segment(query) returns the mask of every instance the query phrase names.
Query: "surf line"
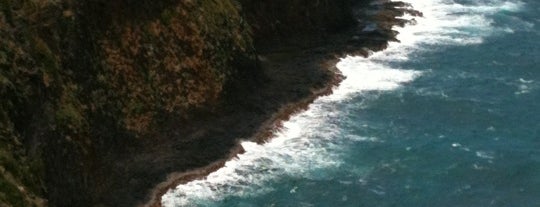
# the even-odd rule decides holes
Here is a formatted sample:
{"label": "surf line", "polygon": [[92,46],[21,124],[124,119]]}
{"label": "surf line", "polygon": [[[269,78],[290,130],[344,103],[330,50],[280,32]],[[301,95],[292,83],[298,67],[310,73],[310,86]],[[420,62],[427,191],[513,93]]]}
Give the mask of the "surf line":
{"label": "surf line", "polygon": [[[213,193],[201,188],[194,187],[195,183],[208,182],[223,180],[223,173],[234,171],[235,167],[239,165],[239,160],[247,159],[246,152],[250,152],[254,150],[262,150],[272,144],[273,140],[283,140],[278,138],[280,129],[288,128],[291,129],[287,121],[299,116],[300,112],[306,111],[314,101],[320,100],[324,102],[326,97],[334,92],[334,98],[340,96],[335,93],[341,89],[333,90],[340,82],[343,86],[343,76],[338,68],[338,58],[324,61],[324,65],[335,74],[332,80],[324,88],[313,92],[313,95],[299,102],[288,105],[284,107],[262,126],[257,134],[253,136],[253,139],[241,143],[231,150],[228,157],[217,161],[205,167],[181,173],[174,173],[168,176],[167,180],[156,187],[150,196],[149,202],[143,206],[173,206],[179,204],[187,204],[188,200],[178,201],[181,193],[175,191],[179,186],[193,183],[189,186],[195,188],[199,192],[206,192],[207,196],[212,197],[216,197]],[[359,12],[359,18],[366,18],[359,22],[361,26],[362,30],[355,35],[348,43],[352,48],[344,49],[344,54],[360,55],[366,57],[374,53],[370,51],[379,51],[387,48],[390,41],[398,41],[395,36],[399,33],[392,29],[396,26],[403,26],[414,23],[414,21],[401,18],[399,17],[405,15],[420,17],[423,14],[412,9],[411,5],[403,2],[381,1],[373,1],[363,12]],[[374,24],[377,25],[374,30]]]}

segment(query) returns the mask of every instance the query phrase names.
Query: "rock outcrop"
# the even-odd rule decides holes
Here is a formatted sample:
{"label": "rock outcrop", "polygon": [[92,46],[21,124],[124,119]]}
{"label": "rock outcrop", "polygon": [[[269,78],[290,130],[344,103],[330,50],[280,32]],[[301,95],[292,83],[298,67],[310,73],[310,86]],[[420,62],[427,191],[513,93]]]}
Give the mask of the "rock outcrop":
{"label": "rock outcrop", "polygon": [[[265,96],[258,96],[257,90],[271,84],[267,74],[260,67],[255,49],[268,50],[271,46],[264,41],[281,42],[308,35],[319,38],[338,29],[347,28],[354,24],[350,10],[351,0],[290,0],[286,1],[226,0],[110,0],[75,1],[71,0],[0,0],[0,206],[133,206],[143,201],[151,188],[165,179],[168,173],[201,167],[226,156],[239,138],[248,137],[282,105],[311,94],[310,88],[323,85],[331,78],[329,74],[321,71],[289,81],[292,92],[264,92]],[[280,91],[275,82],[266,91]]]}

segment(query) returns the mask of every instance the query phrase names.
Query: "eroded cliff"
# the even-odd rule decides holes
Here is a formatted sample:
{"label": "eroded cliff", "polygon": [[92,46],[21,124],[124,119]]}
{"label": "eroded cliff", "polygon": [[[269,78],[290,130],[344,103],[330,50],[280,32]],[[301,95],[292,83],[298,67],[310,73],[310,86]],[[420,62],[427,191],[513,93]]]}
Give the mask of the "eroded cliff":
{"label": "eroded cliff", "polygon": [[[288,94],[266,93],[275,100],[265,100],[256,93],[257,88],[266,85],[268,80],[258,64],[253,39],[261,50],[267,49],[266,39],[281,41],[311,33],[315,37],[353,24],[348,1],[313,1],[197,0],[180,1],[176,0],[118,0],[114,1],[98,0],[81,1],[65,0],[0,0],[0,206],[132,206],[143,201],[150,188],[165,179],[167,173],[203,166],[226,155],[238,138],[249,136],[281,105],[310,94],[310,84],[321,84],[330,77],[321,71],[313,73],[320,78],[306,80],[306,86],[292,97]],[[227,132],[214,126],[226,126],[240,128]],[[246,125],[229,125],[243,119]]]}

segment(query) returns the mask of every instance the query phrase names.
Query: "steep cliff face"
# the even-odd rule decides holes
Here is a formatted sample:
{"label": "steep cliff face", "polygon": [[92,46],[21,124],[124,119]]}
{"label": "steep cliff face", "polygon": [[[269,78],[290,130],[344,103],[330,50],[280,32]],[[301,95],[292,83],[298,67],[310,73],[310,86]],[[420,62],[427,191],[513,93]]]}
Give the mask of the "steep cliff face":
{"label": "steep cliff face", "polygon": [[[168,0],[155,1],[151,0],[93,0],[85,1],[63,0],[0,0],[0,131],[0,206],[91,206],[99,204],[107,206],[133,205],[137,198],[121,203],[111,195],[111,189],[126,184],[110,174],[122,175],[117,164],[113,167],[115,158],[134,155],[155,137],[163,137],[161,132],[169,132],[182,123],[188,123],[202,113],[211,113],[223,103],[223,98],[244,85],[252,84],[259,76],[252,39],[283,39],[289,34],[317,33],[343,27],[352,22],[347,8],[350,2],[323,0],[314,2],[305,0],[284,1],[226,0],[192,0],[188,1]],[[126,179],[133,186],[151,187],[155,183]]]}
{"label": "steep cliff face", "polygon": [[323,38],[328,35],[348,28],[356,22],[351,14],[353,4],[358,4],[361,0],[280,0],[240,0],[243,7],[243,12],[253,29],[256,44],[262,51],[273,44],[309,44]]}
{"label": "steep cliff face", "polygon": [[[248,31],[239,14],[239,6],[230,1],[115,1],[59,1],[27,0],[17,1],[3,0],[1,5],[0,26],[0,95],[1,99],[0,124],[1,141],[0,146],[1,178],[0,201],[6,205],[23,206],[40,205],[35,196],[58,196],[85,190],[84,185],[90,185],[92,173],[99,163],[95,155],[110,146],[101,146],[121,143],[134,137],[146,138],[159,129],[160,118],[168,116],[187,116],[189,110],[196,108],[208,108],[217,102],[228,78],[236,73],[232,63],[235,58],[251,58],[251,41]],[[48,186],[42,181],[47,178]]]}

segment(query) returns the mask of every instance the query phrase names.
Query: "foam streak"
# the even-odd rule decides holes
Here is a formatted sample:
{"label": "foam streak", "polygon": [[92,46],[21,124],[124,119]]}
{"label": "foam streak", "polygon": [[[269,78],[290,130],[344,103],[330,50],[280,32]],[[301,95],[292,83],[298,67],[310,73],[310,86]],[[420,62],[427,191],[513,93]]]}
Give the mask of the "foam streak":
{"label": "foam streak", "polygon": [[[324,179],[313,173],[316,169],[335,168],[341,165],[337,151],[340,142],[335,140],[344,138],[358,139],[358,136],[338,136],[339,128],[333,120],[339,119],[340,113],[334,106],[367,91],[382,91],[395,90],[423,74],[421,72],[408,69],[392,68],[390,62],[408,61],[411,54],[421,52],[426,49],[425,45],[465,45],[482,43],[483,39],[494,31],[489,15],[502,10],[509,11],[518,10],[522,4],[496,0],[490,1],[486,4],[469,6],[456,3],[450,0],[437,0],[425,1],[417,0],[411,4],[416,9],[423,12],[424,17],[405,16],[406,19],[416,18],[417,24],[395,29],[399,31],[400,43],[391,43],[387,50],[373,54],[370,58],[356,57],[346,57],[337,65],[346,78],[332,95],[318,98],[306,111],[294,116],[284,124],[282,129],[267,143],[261,145],[251,142],[241,143],[246,152],[227,162],[225,166],[202,180],[197,180],[178,186],[163,196],[162,201],[163,206],[199,206],[209,202],[216,202],[231,196],[248,196],[268,192],[273,190],[265,184],[282,176],[301,177],[309,177],[313,179]],[[377,138],[370,138],[363,141],[373,141]]]}

